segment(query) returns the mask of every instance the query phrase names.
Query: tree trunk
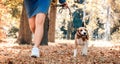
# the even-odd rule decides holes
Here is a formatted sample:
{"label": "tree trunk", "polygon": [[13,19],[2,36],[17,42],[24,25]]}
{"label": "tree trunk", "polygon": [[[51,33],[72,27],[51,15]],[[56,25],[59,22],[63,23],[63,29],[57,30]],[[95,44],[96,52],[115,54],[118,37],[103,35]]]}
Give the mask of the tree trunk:
{"label": "tree trunk", "polygon": [[57,4],[57,0],[52,0],[52,3],[50,9],[50,20],[49,33],[48,37],[49,41],[50,42],[54,42],[55,40],[55,25],[56,15],[56,11],[57,9],[55,5]]}
{"label": "tree trunk", "polygon": [[33,41],[31,41],[32,39],[31,34],[32,34],[30,30],[28,20],[25,9],[25,6],[23,5],[22,13],[20,21],[20,25],[19,34],[17,41],[19,44],[29,44]]}

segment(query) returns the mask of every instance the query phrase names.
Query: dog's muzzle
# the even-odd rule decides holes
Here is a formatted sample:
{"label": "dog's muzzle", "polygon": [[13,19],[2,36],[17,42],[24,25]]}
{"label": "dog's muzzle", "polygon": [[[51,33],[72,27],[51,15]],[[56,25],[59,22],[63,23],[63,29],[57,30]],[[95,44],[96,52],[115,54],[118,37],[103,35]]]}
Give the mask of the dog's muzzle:
{"label": "dog's muzzle", "polygon": [[87,36],[87,32],[85,31],[81,33],[83,37],[84,36]]}

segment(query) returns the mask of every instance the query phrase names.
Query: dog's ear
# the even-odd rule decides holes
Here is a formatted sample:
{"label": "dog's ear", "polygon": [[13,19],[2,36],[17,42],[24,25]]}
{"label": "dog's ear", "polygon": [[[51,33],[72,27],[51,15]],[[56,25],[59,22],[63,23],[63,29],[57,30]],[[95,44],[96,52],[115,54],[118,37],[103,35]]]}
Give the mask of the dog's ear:
{"label": "dog's ear", "polygon": [[89,40],[89,36],[87,34],[86,39]]}
{"label": "dog's ear", "polygon": [[76,32],[77,37],[80,38],[82,36],[80,32],[80,31],[79,27]]}
{"label": "dog's ear", "polygon": [[79,31],[79,28],[77,28],[76,32]]}
{"label": "dog's ear", "polygon": [[79,33],[79,28],[77,28],[76,32]]}
{"label": "dog's ear", "polygon": [[77,29],[76,32],[77,34],[79,31],[79,29]]}

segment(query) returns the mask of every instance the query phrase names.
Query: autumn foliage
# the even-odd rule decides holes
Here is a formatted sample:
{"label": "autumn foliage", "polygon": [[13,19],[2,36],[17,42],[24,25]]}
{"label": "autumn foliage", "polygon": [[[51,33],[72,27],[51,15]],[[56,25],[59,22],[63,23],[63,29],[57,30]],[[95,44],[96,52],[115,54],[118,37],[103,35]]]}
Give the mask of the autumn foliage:
{"label": "autumn foliage", "polygon": [[0,5],[0,40],[1,40],[6,37],[6,32],[5,34],[4,26],[6,26],[6,22],[5,22],[3,17],[7,17],[4,15],[7,11],[6,12],[6,7],[1,4]]}
{"label": "autumn foliage", "polygon": [[[40,51],[40,58],[31,58],[30,56],[32,45],[20,45],[16,44],[15,40],[17,39],[6,38],[7,30],[14,26],[18,28],[19,27],[20,19],[22,8],[22,0],[0,0],[0,59],[0,64],[120,64],[120,18],[119,20],[120,14],[120,1],[118,0],[109,0],[111,5],[111,22],[112,20],[111,24],[112,30],[110,31],[113,31],[111,35],[112,35],[111,38],[114,39],[113,42],[114,45],[109,47],[104,47],[108,45],[106,44],[106,45],[102,47],[96,46],[89,46],[88,52],[88,56],[81,56],[81,50],[79,47],[78,52],[78,56],[75,58],[73,57],[74,41],[66,41],[65,43],[61,42],[64,40],[59,41],[59,43],[55,42],[53,43],[49,43],[49,45],[47,46],[41,46],[39,47]],[[95,14],[90,17],[91,20],[92,18],[90,26],[88,26],[88,29],[93,30],[98,26],[98,23],[95,22],[97,17],[98,17],[99,13],[100,12],[102,14],[99,10],[101,10],[101,2],[99,2],[104,0],[86,0],[89,1],[93,1],[91,6],[91,3],[87,4],[87,9],[89,14],[93,8],[94,12],[91,14]],[[57,25],[60,27],[59,22],[61,16],[63,16],[64,18],[66,17],[64,16],[68,14],[60,15],[59,13],[60,17],[58,18]],[[57,37],[60,36],[59,33],[61,33],[62,32],[55,30],[58,32]],[[101,17],[105,18],[103,14]],[[7,40],[5,41],[1,41],[3,39]],[[102,39],[102,41],[101,43],[105,43]],[[104,4],[103,7],[103,9],[105,9]],[[69,0],[67,1],[71,1],[73,0]],[[101,31],[98,32],[102,32],[102,29]],[[69,20],[71,19],[69,18],[68,18]],[[20,25],[23,26],[23,25],[24,24]],[[90,32],[93,33],[93,31]],[[8,29],[5,28],[7,27]],[[99,3],[99,7],[98,5]],[[100,45],[102,44],[98,44]],[[71,6],[72,8],[72,5]],[[91,7],[92,6],[94,7]],[[90,8],[92,9],[89,9]]]}
{"label": "autumn foliage", "polygon": [[[120,46],[116,45],[111,47],[100,47],[90,46],[88,50],[89,50],[88,52],[88,56],[81,56],[80,49],[81,51],[80,47],[78,50],[78,54],[76,58],[73,57],[73,52],[74,46],[73,41],[68,42],[64,43],[60,42],[61,43],[49,43],[49,45],[47,46],[43,46],[39,47],[40,51],[40,58],[31,58],[30,55],[32,46],[30,45],[20,45],[12,43],[13,41],[9,40],[11,43],[1,43],[0,46],[0,64],[120,64]],[[12,45],[9,45],[10,44]]]}

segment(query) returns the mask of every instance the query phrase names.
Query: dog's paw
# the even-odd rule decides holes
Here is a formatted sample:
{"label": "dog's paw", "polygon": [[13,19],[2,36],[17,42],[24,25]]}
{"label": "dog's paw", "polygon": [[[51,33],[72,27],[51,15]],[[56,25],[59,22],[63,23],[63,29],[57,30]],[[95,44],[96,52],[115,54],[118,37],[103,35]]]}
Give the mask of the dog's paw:
{"label": "dog's paw", "polygon": [[82,54],[82,56],[88,56],[86,54]]}
{"label": "dog's paw", "polygon": [[82,57],[83,56],[87,56],[87,53],[85,53],[81,52]]}

